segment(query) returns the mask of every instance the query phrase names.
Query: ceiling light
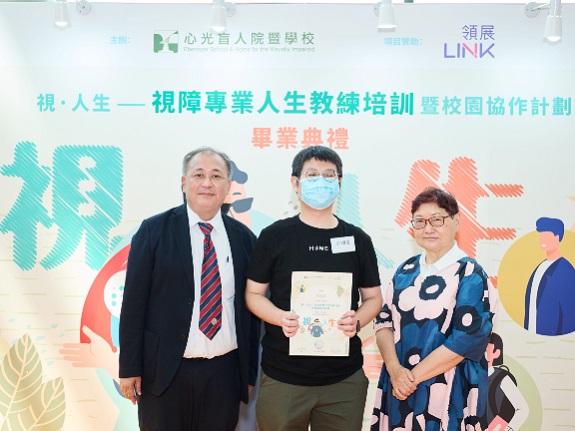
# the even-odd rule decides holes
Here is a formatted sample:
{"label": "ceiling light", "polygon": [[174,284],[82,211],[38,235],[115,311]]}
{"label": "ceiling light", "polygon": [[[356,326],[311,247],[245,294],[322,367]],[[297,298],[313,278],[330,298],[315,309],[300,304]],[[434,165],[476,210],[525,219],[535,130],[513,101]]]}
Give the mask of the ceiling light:
{"label": "ceiling light", "polygon": [[55,0],[55,10],[54,25],[61,28],[64,28],[68,26],[70,20],[67,0]]}
{"label": "ceiling light", "polygon": [[[55,0],[55,11],[54,26],[61,28],[67,28],[70,24],[69,8],[67,0]],[[77,13],[84,16],[89,14],[92,9],[92,5],[86,0],[76,0],[76,9]]]}
{"label": "ceiling light", "polygon": [[560,40],[562,36],[562,27],[561,4],[561,0],[551,0],[549,12],[546,20],[546,24],[544,32],[544,37],[551,42],[555,42]]}
{"label": "ceiling light", "polygon": [[396,26],[394,11],[393,5],[391,0],[383,0],[375,4],[374,8],[374,12],[378,17],[378,30],[395,30]]}
{"label": "ceiling light", "polygon": [[228,2],[224,2],[224,0],[213,0],[211,20],[210,28],[212,32],[220,34],[225,32],[227,28],[227,17],[231,17],[235,14],[236,10],[235,4]]}
{"label": "ceiling light", "polygon": [[551,3],[537,3],[533,2],[529,3],[525,6],[524,13],[531,18],[537,16],[541,10],[548,9],[549,11],[546,22],[544,33],[544,38],[551,42],[556,42],[560,40],[562,36],[561,0],[551,0]]}

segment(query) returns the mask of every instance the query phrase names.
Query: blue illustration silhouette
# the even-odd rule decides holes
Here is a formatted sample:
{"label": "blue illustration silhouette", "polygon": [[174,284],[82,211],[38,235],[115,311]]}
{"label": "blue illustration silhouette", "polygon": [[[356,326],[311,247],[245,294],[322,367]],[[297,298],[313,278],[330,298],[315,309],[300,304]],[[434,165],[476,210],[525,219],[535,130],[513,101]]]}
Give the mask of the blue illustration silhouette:
{"label": "blue illustration silhouette", "polygon": [[569,261],[561,255],[560,244],[564,235],[564,224],[560,219],[541,217],[536,221],[536,228],[539,233],[540,247],[546,252],[546,259],[537,266],[529,280],[525,296],[525,308],[524,329],[543,335],[561,335],[575,331],[575,314],[572,310],[575,305],[575,269]]}
{"label": "blue illustration silhouette", "polygon": [[324,332],[321,325],[319,321],[319,319],[314,319],[313,323],[308,328],[310,332],[313,337],[320,337]]}

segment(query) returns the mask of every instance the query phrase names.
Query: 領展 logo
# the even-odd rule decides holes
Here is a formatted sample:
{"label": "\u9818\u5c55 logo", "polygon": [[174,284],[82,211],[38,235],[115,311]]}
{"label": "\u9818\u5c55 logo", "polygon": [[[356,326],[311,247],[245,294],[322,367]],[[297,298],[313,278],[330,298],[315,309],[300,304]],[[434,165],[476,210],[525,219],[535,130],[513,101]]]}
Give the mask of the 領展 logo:
{"label": "\u9818\u5c55 logo", "polygon": [[479,25],[471,24],[462,26],[462,34],[463,40],[456,43],[446,41],[443,45],[443,58],[448,59],[454,59],[473,58],[477,59],[488,58],[495,58],[494,50],[495,44],[495,30],[493,25]]}

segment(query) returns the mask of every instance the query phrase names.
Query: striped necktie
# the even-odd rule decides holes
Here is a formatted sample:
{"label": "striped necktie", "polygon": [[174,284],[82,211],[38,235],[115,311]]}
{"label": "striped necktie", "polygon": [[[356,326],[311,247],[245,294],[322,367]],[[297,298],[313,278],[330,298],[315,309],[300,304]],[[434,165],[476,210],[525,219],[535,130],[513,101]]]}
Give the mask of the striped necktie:
{"label": "striped necktie", "polygon": [[198,224],[204,236],[204,240],[203,247],[204,253],[202,265],[201,284],[200,311],[199,328],[210,340],[213,339],[221,327],[222,319],[222,303],[221,299],[222,293],[222,288],[216,253],[211,237],[212,225],[200,222]]}

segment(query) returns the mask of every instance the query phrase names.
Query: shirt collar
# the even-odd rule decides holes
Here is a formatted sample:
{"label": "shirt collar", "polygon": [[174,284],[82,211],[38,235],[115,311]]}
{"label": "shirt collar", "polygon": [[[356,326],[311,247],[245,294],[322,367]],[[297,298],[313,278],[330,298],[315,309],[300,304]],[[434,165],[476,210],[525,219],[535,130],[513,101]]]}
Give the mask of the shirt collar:
{"label": "shirt collar", "polygon": [[428,253],[424,250],[420,257],[420,265],[422,268],[426,268],[432,272],[436,273],[441,271],[456,262],[462,258],[467,257],[467,255],[458,247],[457,243],[454,243],[453,247],[442,257],[437,261],[433,264],[428,264],[424,261]]}
{"label": "shirt collar", "polygon": [[212,225],[214,230],[219,233],[224,231],[225,227],[224,227],[222,215],[221,211],[217,212],[212,219],[208,220],[202,220],[187,204],[186,206],[189,222],[190,227],[198,226],[196,225],[201,222],[208,223]]}

